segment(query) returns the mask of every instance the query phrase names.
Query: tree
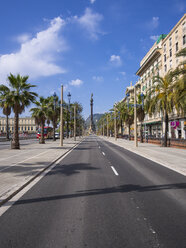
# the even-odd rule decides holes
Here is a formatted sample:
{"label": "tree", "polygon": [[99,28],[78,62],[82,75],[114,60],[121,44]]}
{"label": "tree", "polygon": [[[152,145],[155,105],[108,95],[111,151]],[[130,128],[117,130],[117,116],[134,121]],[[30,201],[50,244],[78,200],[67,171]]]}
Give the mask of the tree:
{"label": "tree", "polygon": [[154,84],[149,90],[147,93],[146,108],[149,114],[151,115],[157,111],[163,114],[163,116],[165,124],[164,139],[163,146],[167,147],[167,137],[169,117],[169,114],[173,112],[173,94],[172,75],[170,70],[164,77],[156,76],[152,79]]}
{"label": "tree", "polygon": [[41,97],[40,96],[39,101],[35,101],[36,108],[35,106],[35,108],[31,108],[30,110],[32,113],[32,117],[34,117],[36,121],[37,124],[40,125],[41,125],[41,138],[39,142],[40,144],[44,144],[45,143],[44,136],[44,131],[45,121],[47,120],[48,110],[49,99],[43,98],[45,97]]}
{"label": "tree", "polygon": [[24,76],[22,77],[19,73],[16,77],[12,74],[11,73],[9,77],[8,75],[8,80],[10,88],[6,86],[9,93],[7,95],[7,101],[8,101],[10,105],[9,105],[12,109],[15,115],[14,116],[14,130],[12,143],[11,148],[14,149],[20,149],[19,138],[19,114],[21,114],[25,109],[25,107],[27,107],[33,102],[34,102],[37,96],[37,93],[29,91],[32,88],[37,86],[33,85],[29,84],[31,83],[27,83],[27,81],[29,77],[28,76]]}
{"label": "tree", "polygon": [[140,142],[143,143],[143,130],[142,123],[145,117],[145,113],[143,103],[143,101],[142,96],[144,99],[144,95],[143,97],[140,93],[137,97],[137,105],[138,103],[137,108],[137,115],[138,119],[141,123],[140,128]]}
{"label": "tree", "polygon": [[[75,102],[71,104],[70,105],[71,119],[70,124],[71,134],[73,129],[74,129],[74,106],[76,106],[76,127],[79,133],[82,132],[82,124],[84,123],[83,118],[81,112],[82,114],[83,109],[82,105],[78,102]],[[66,117],[68,118],[68,112]]]}
{"label": "tree", "polygon": [[8,118],[11,113],[11,106],[10,108],[11,100],[9,103],[9,99],[8,97],[10,93],[10,89],[4,85],[0,85],[0,108],[4,109],[3,110],[3,113],[6,117],[6,139],[9,140],[9,123]]}
{"label": "tree", "polygon": [[[176,110],[179,116],[180,114],[184,116],[185,116],[186,106],[186,60],[183,60],[177,67],[175,70],[171,71],[171,75],[173,79],[173,86],[172,84],[173,90],[173,99]],[[181,57],[182,55],[185,59],[186,55],[186,48],[185,48],[181,50],[176,54],[176,57]]]}
{"label": "tree", "polygon": [[[56,96],[54,100],[54,96],[50,96],[52,97],[48,97],[48,105],[47,118],[47,122],[50,121],[52,122],[53,128],[53,141],[57,140],[55,138],[55,130],[57,126],[57,122],[59,118],[60,112],[60,108],[58,102],[59,100],[57,96]],[[54,102],[55,100],[55,104]]]}

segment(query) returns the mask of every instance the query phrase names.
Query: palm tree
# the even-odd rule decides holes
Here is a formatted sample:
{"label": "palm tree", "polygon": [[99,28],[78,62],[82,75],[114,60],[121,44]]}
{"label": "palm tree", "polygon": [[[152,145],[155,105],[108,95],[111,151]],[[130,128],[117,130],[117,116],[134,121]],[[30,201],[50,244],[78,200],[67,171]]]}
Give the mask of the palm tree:
{"label": "palm tree", "polygon": [[10,92],[10,89],[4,85],[0,85],[0,106],[3,110],[3,114],[6,116],[6,139],[9,140],[9,123],[8,118],[11,113],[10,101],[9,103],[8,99],[8,96]]}
{"label": "palm tree", "polygon": [[13,138],[11,146],[12,149],[20,149],[19,138],[19,114],[20,114],[24,111],[25,107],[28,107],[33,101],[34,103],[36,96],[37,98],[37,93],[33,92],[30,91],[31,88],[37,86],[27,83],[27,81],[29,77],[25,76],[21,77],[19,73],[16,77],[12,73],[8,78],[10,88],[9,89],[6,85],[8,93],[7,96],[7,102],[9,103],[9,107],[11,107],[15,115],[14,116],[14,129]]}
{"label": "palm tree", "polygon": [[[185,116],[186,106],[186,60],[183,60],[178,66],[175,70],[171,71],[171,73],[173,80],[173,93],[174,91],[173,98],[174,104],[177,111],[178,115],[180,114]],[[186,57],[186,48],[185,48],[181,50],[176,54],[176,57],[182,57],[180,56]]]}
{"label": "palm tree", "polygon": [[125,118],[125,113],[124,102],[120,102],[116,104],[116,113],[120,123],[120,126],[121,134],[124,134],[122,133],[123,127],[123,122]]}
{"label": "palm tree", "polygon": [[[53,128],[53,141],[57,140],[55,138],[55,130],[57,126],[57,122],[59,118],[60,113],[60,109],[59,104],[56,104],[59,101],[57,96],[56,95],[54,100],[54,96],[50,96],[52,97],[48,97],[48,105],[47,118],[47,122],[50,121],[52,122]],[[55,100],[55,103],[54,102]]]}
{"label": "palm tree", "polygon": [[35,101],[36,108],[35,106],[35,108],[31,108],[30,110],[32,113],[32,117],[34,117],[36,121],[37,124],[41,125],[41,138],[39,142],[40,144],[44,144],[45,143],[44,134],[44,129],[45,121],[47,120],[48,110],[48,106],[49,100],[43,97],[41,97],[40,96],[39,101]]}
{"label": "palm tree", "polygon": [[129,141],[131,138],[131,125],[133,124],[134,120],[134,108],[130,107],[132,106],[127,107],[126,103],[124,106],[125,111],[125,115],[124,120],[127,125],[128,125],[129,133]]}
{"label": "palm tree", "polygon": [[173,93],[172,86],[173,88],[172,81],[172,75],[170,70],[164,77],[156,76],[152,79],[154,84],[152,87],[147,93],[146,107],[149,114],[151,115],[157,111],[163,114],[163,116],[165,124],[164,139],[163,146],[167,147],[167,136],[168,130],[169,114],[173,112]]}
{"label": "palm tree", "polygon": [[143,143],[143,131],[142,122],[143,122],[145,117],[145,113],[143,103],[143,101],[142,96],[144,99],[144,95],[143,97],[140,93],[137,98],[137,105],[138,103],[137,108],[137,115],[138,119],[141,123],[140,128],[140,142]]}

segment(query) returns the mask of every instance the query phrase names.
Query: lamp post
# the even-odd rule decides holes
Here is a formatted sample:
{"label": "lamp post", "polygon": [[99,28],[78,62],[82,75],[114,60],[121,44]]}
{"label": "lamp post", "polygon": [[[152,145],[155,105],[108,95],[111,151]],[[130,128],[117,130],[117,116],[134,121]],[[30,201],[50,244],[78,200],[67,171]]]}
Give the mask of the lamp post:
{"label": "lamp post", "polygon": [[76,141],[76,105],[74,105],[74,141]]}
{"label": "lamp post", "polygon": [[[71,119],[70,116],[70,105],[71,95],[69,91],[68,94],[69,95],[67,95],[69,103],[67,107],[67,138],[69,138],[69,120]],[[68,120],[68,116],[69,114],[69,118]]]}
{"label": "lamp post", "polygon": [[55,116],[56,112],[55,114],[56,108],[56,94],[54,91],[53,98],[54,104],[54,108],[53,121],[53,141],[56,141],[55,134],[55,124],[56,126],[55,120]]}
{"label": "lamp post", "polygon": [[60,113],[60,145],[62,148],[63,144],[63,85],[61,85],[61,98]]}
{"label": "lamp post", "polygon": [[144,96],[142,92],[141,94],[142,100],[142,104],[137,104],[136,95],[136,88],[134,85],[134,104],[130,104],[129,102],[129,98],[130,94],[129,92],[126,94],[127,98],[127,105],[129,109],[129,105],[134,107],[134,139],[135,147],[138,147],[138,143],[137,130],[137,106],[142,106],[143,109],[144,103]]}
{"label": "lamp post", "polygon": [[108,120],[108,113],[107,115],[107,138],[109,138],[109,133]]}
{"label": "lamp post", "polygon": [[116,105],[114,108],[114,128],[115,132],[114,130],[115,136],[115,140],[117,140],[117,129],[116,116]]}
{"label": "lamp post", "polygon": [[104,119],[103,121],[103,137],[105,133],[104,130]]}

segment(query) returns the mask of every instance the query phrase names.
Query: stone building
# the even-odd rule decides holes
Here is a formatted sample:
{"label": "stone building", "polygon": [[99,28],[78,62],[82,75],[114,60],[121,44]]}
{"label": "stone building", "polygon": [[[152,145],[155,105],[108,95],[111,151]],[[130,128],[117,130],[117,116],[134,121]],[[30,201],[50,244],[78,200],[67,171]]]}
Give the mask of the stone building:
{"label": "stone building", "polygon": [[[186,13],[167,35],[163,34],[159,36],[158,40],[157,40],[149,51],[141,61],[140,63],[140,67],[136,73],[140,78],[135,86],[141,85],[141,92],[146,93],[148,89],[152,86],[153,82],[153,77],[157,75],[164,77],[167,72],[171,69],[175,69],[184,59],[183,57],[176,57],[176,53],[178,53],[181,49],[186,48]],[[186,139],[186,127],[185,116],[179,116],[175,110],[172,115],[169,116],[169,132],[168,134],[170,138],[182,138]],[[162,113],[157,112],[151,117],[148,115],[145,116],[144,125],[146,130],[148,134],[156,137],[160,137],[162,136],[165,124],[164,125]]]}
{"label": "stone building", "polygon": [[[37,129],[36,122],[35,124],[35,119],[31,117],[20,117],[19,120],[19,132],[21,133],[25,132],[32,133],[36,133]],[[6,117],[0,117],[0,132],[2,133],[6,133]],[[12,134],[14,130],[14,118],[9,118],[9,130]]]}

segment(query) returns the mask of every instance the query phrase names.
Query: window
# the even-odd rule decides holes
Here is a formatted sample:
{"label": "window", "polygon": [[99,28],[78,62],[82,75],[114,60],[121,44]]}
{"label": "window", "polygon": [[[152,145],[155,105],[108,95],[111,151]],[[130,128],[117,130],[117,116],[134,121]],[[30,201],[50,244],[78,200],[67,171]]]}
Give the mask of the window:
{"label": "window", "polygon": [[31,131],[33,131],[33,127],[31,127]]}
{"label": "window", "polygon": [[170,49],[169,52],[170,53],[170,57],[172,57],[172,49]]}
{"label": "window", "polygon": [[166,44],[164,44],[164,52],[166,52]]}
{"label": "window", "polygon": [[164,70],[166,73],[167,69],[167,65],[164,65]]}
{"label": "window", "polygon": [[28,132],[30,129],[30,127],[28,127]]}
{"label": "window", "polygon": [[176,53],[178,50],[178,41],[176,44]]}
{"label": "window", "polygon": [[166,62],[166,54],[164,54],[164,62]]}
{"label": "window", "polygon": [[170,38],[169,41],[169,45],[171,48],[172,44],[172,38]]}
{"label": "window", "polygon": [[170,68],[172,68],[172,60],[170,60]]}
{"label": "window", "polygon": [[186,31],[186,23],[185,21],[182,25],[183,33],[185,33]]}
{"label": "window", "polygon": [[183,44],[184,46],[186,42],[186,38],[184,34],[183,39]]}

